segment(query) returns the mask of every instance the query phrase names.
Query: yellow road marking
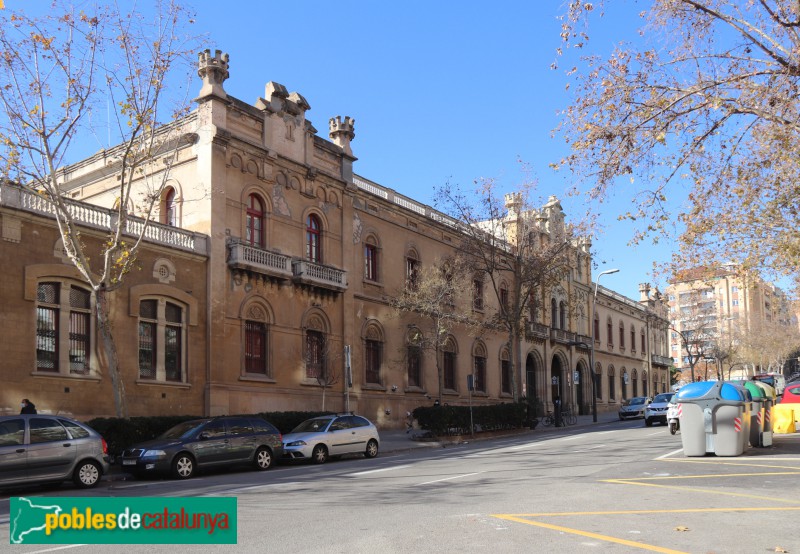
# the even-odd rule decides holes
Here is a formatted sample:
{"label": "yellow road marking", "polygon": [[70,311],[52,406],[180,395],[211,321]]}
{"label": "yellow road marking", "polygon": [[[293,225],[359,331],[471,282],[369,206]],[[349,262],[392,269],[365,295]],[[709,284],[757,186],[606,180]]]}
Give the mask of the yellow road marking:
{"label": "yellow road marking", "polygon": [[539,513],[523,514],[490,514],[495,518],[539,527],[585,537],[665,554],[687,554],[681,551],[616,537],[533,520],[524,518],[541,517],[552,517],[602,515],[653,514],[682,513],[732,512],[777,511],[796,510],[800,511],[800,506],[784,507],[717,508],[676,509],[664,510],[630,510],[608,511],[580,512]]}
{"label": "yellow road marking", "polygon": [[510,515],[492,515],[497,518],[535,526],[591,538],[607,542],[615,543],[651,551],[667,554],[686,554],[685,552],[656,546],[606,535],[602,535],[597,533],[583,531],[576,529],[534,521],[524,519]]}
{"label": "yellow road marking", "polygon": [[620,480],[609,479],[604,481],[610,483],[644,486],[660,488],[673,489],[692,492],[697,492],[708,493],[717,495],[730,496],[742,498],[748,498],[760,500],[765,500],[773,502],[781,502],[793,504],[797,502],[797,499],[784,499],[776,497],[753,495],[742,493],[729,492],[716,490],[691,487],[665,485],[652,483],[638,482],[631,480],[618,479]]}
{"label": "yellow road marking", "polygon": [[659,476],[635,478],[629,478],[613,479],[610,481],[643,481],[666,480],[695,479],[721,478],[730,477],[774,476],[779,475],[800,475],[800,471],[794,471],[792,472],[761,472],[741,473],[719,474],[684,475]]}

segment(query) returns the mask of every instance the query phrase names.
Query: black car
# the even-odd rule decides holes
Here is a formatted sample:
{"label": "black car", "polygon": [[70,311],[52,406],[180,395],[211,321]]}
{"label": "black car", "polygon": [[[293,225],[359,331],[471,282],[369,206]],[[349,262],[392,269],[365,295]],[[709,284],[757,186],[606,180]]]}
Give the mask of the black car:
{"label": "black car", "polygon": [[239,464],[250,464],[260,471],[270,468],[274,460],[282,456],[283,450],[281,433],[270,423],[258,417],[236,416],[226,416],[187,421],[174,426],[156,439],[138,444],[123,451],[121,461],[123,469],[140,476],[148,474],[169,474],[179,479],[187,479],[193,476],[198,469]]}

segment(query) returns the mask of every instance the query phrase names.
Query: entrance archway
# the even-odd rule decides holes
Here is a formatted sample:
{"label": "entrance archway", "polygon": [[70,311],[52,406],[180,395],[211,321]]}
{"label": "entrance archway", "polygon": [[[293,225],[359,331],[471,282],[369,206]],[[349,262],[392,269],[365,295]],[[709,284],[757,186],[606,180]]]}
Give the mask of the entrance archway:
{"label": "entrance archway", "polygon": [[529,412],[536,417],[543,416],[542,406],[542,402],[537,393],[536,380],[537,373],[540,373],[540,363],[538,358],[532,352],[527,354],[525,365],[526,391],[528,402]]}
{"label": "entrance archway", "polygon": [[591,396],[591,377],[587,366],[581,361],[579,361],[576,370],[578,377],[578,381],[576,384],[576,389],[578,412],[579,415],[587,415],[589,412],[589,407]]}
{"label": "entrance archway", "polygon": [[563,407],[570,402],[564,393],[566,388],[564,369],[564,365],[560,357],[556,355],[552,357],[551,368],[551,400],[555,406],[556,400],[560,400]]}

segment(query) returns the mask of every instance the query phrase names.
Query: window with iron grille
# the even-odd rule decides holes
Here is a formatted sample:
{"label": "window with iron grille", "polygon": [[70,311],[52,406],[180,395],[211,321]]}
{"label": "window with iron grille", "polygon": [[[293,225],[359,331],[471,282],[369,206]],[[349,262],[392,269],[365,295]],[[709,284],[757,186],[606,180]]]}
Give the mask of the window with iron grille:
{"label": "window with iron grille", "polygon": [[60,302],[59,297],[61,283],[48,282],[37,285],[37,326],[36,337],[37,371],[59,372],[59,350],[58,352]]}
{"label": "window with iron grille", "polygon": [[381,384],[380,373],[382,345],[379,341],[367,339],[365,346],[365,373],[366,382],[370,384]]}
{"label": "window with iron grille", "polygon": [[484,294],[483,287],[484,289],[483,281],[479,279],[475,279],[473,282],[473,309],[479,311],[484,310]]}
{"label": "window with iron grille", "polygon": [[411,290],[416,290],[418,285],[419,260],[411,257],[406,257],[406,286]]}
{"label": "window with iron grille", "polygon": [[501,391],[506,394],[511,394],[511,367],[509,359],[506,354],[501,361]]}
{"label": "window with iron grille", "polygon": [[484,392],[486,391],[486,357],[479,354],[474,357],[473,380],[473,384],[475,391]]}
{"label": "window with iron grille", "polygon": [[142,379],[155,379],[157,371],[157,332],[158,324],[157,320],[158,300],[143,300],[140,302],[139,325],[139,377]]}
{"label": "window with iron grille", "polygon": [[325,340],[323,333],[315,330],[308,330],[306,333],[306,374],[307,378],[318,379],[323,379],[325,376],[325,360],[324,356]]}
{"label": "window with iron grille", "polygon": [[371,281],[378,281],[378,261],[377,259],[378,255],[377,246],[373,244],[366,244],[364,247],[364,260],[365,264],[364,273],[364,278]]}
{"label": "window with iron grille", "polygon": [[185,367],[185,323],[186,311],[184,307],[170,301],[155,299],[142,299],[139,304],[139,320],[138,324],[139,334],[139,379],[174,382],[185,382],[187,379]]}
{"label": "window with iron grille", "polygon": [[182,309],[177,305],[167,302],[165,308],[165,379],[168,381],[180,382],[183,380],[182,371],[182,354],[183,350],[182,345]]}
{"label": "window with iron grille", "polygon": [[421,347],[412,344],[407,346],[407,369],[408,387],[422,387],[421,378]]}
{"label": "window with iron grille", "polygon": [[67,282],[49,281],[37,284],[36,327],[36,349],[37,371],[56,373],[67,372],[74,375],[88,375],[90,371],[92,321],[91,316],[91,291]]}
{"label": "window with iron grille", "polygon": [[456,355],[454,351],[450,350],[445,350],[443,353],[443,367],[444,389],[456,390]]}
{"label": "window with iron grille", "polygon": [[267,375],[267,324],[257,321],[245,321],[245,369],[246,373]]}
{"label": "window with iron grille", "polygon": [[609,367],[608,374],[609,401],[615,401],[615,382],[614,369]]}

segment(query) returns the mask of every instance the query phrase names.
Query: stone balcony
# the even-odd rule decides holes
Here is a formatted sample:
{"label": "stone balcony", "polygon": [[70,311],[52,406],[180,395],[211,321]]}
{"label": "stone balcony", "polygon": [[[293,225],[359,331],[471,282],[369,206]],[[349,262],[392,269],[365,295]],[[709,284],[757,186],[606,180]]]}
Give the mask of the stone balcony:
{"label": "stone balcony", "polygon": [[294,276],[291,265],[292,257],[251,246],[237,241],[229,243],[228,267],[246,270],[280,279],[290,279]]}
{"label": "stone balcony", "polygon": [[671,357],[667,357],[653,354],[651,356],[651,361],[653,365],[668,366],[666,367],[673,365],[673,360]]}
{"label": "stone balcony", "polygon": [[551,340],[557,343],[564,344],[572,343],[576,342],[577,334],[566,330],[558,329],[554,329],[550,328],[550,336]]}
{"label": "stone balcony", "polygon": [[292,269],[294,281],[301,284],[342,292],[346,290],[348,286],[347,281],[347,275],[345,271],[328,266],[311,262],[307,260],[294,260],[292,263]]}
{"label": "stone balcony", "polygon": [[536,322],[526,321],[525,330],[526,339],[530,340],[535,339],[545,339],[549,337],[549,328],[545,325]]}

